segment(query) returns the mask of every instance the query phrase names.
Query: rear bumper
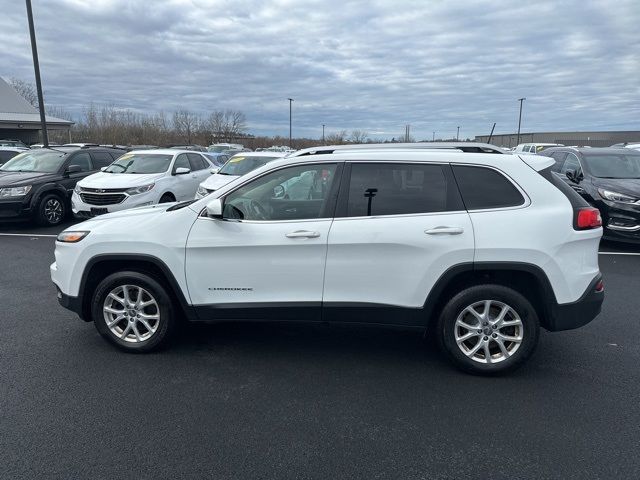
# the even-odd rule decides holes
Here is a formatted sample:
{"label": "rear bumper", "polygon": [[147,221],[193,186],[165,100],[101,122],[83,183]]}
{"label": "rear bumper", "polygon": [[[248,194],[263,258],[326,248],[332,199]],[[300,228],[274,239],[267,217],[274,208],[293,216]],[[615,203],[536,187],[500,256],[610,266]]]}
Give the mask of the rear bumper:
{"label": "rear bumper", "polygon": [[566,304],[555,304],[551,307],[545,327],[550,331],[559,331],[575,329],[585,325],[593,320],[601,311],[602,304],[604,300],[604,290],[600,291],[595,290],[598,283],[602,280],[602,276],[598,275],[592,281],[579,300]]}

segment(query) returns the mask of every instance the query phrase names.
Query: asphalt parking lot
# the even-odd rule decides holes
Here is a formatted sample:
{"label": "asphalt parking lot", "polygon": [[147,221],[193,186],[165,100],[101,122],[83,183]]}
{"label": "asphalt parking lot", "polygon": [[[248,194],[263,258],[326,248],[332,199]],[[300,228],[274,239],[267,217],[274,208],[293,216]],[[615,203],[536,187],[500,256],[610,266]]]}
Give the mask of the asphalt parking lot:
{"label": "asphalt parking lot", "polygon": [[470,478],[638,478],[640,441],[640,249],[603,243],[600,259],[607,295],[602,314],[591,324],[572,332],[542,333],[537,353],[517,373],[501,378],[475,378],[455,371],[430,344],[411,331],[319,325],[255,324],[197,325],[184,330],[171,349],[148,355],[124,354],[103,341],[93,327],[58,306],[47,268],[52,261],[55,230],[18,225],[0,228],[0,466],[0,478]]}

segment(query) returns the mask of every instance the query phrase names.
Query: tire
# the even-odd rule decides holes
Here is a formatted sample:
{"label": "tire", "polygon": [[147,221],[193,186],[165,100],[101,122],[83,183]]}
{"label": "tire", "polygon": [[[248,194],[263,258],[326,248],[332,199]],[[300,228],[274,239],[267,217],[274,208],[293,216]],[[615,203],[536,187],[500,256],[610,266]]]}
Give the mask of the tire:
{"label": "tire", "polygon": [[175,202],[176,200],[174,196],[170,193],[166,193],[162,195],[159,201],[159,203],[168,203]]}
{"label": "tire", "polygon": [[[171,338],[176,326],[175,310],[170,296],[162,285],[147,275],[138,272],[124,271],[109,275],[99,283],[94,293],[91,305],[91,316],[99,333],[111,343],[128,352],[148,352],[166,345]],[[130,303],[135,303],[138,291],[142,292],[141,302],[149,304],[140,306],[124,305],[125,286],[128,292]],[[114,312],[105,311],[106,307],[111,308]],[[108,320],[116,322],[110,325],[106,324]],[[115,311],[122,311],[124,314],[116,314]],[[117,301],[113,296],[121,298]],[[122,316],[120,320],[116,319]]]}
{"label": "tire", "polygon": [[52,194],[45,194],[38,204],[35,218],[37,223],[42,226],[55,226],[61,224],[65,217],[67,210],[64,200],[59,195],[51,193]]}
{"label": "tire", "polygon": [[[539,338],[539,319],[533,306],[524,296],[512,289],[499,285],[490,285],[472,286],[461,291],[450,299],[443,309],[438,320],[436,334],[440,348],[456,367],[469,373],[483,375],[496,375],[510,372],[521,366],[531,355],[535,349]],[[485,316],[487,302],[489,302],[489,320]],[[504,314],[504,318],[500,320],[500,314]],[[470,326],[476,328],[466,328],[462,325]]]}

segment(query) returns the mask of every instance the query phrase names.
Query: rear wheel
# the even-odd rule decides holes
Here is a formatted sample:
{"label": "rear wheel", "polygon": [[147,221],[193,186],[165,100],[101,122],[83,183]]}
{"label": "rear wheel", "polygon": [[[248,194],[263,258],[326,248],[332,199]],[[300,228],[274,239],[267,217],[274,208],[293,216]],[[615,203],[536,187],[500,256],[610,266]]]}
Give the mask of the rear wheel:
{"label": "rear wheel", "polygon": [[64,202],[61,197],[55,194],[46,194],[39,202],[36,213],[36,219],[37,223],[43,226],[54,226],[59,224],[64,220],[66,213],[66,207]]}
{"label": "rear wheel", "polygon": [[438,322],[437,333],[439,344],[444,352],[456,366],[470,373],[489,375],[505,373],[521,366],[533,352],[537,344],[539,333],[539,320],[535,310],[529,301],[519,293],[509,288],[499,285],[484,285],[467,288],[456,295],[445,305]]}
{"label": "rear wheel", "polygon": [[136,352],[147,352],[166,344],[171,337],[176,321],[170,296],[162,285],[147,275],[136,272],[119,272],[108,276],[97,286],[92,303],[92,318],[99,333],[109,341],[124,350]]}

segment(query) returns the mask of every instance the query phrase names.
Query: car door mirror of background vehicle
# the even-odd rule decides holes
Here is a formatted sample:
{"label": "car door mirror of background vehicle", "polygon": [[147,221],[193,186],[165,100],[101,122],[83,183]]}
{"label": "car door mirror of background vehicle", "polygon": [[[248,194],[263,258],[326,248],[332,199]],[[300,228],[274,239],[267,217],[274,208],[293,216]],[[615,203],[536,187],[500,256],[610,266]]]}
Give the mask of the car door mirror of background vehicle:
{"label": "car door mirror of background vehicle", "polygon": [[277,185],[273,190],[273,197],[276,198],[280,198],[284,197],[285,193],[285,188],[281,185]]}
{"label": "car door mirror of background vehicle", "polygon": [[213,168],[209,170],[211,174],[216,174],[218,173],[220,169],[218,168]]}
{"label": "car door mirror of background vehicle", "polygon": [[108,167],[109,166],[104,166],[106,167],[102,167],[101,166],[100,171],[104,172]]}
{"label": "car door mirror of background vehicle", "polygon": [[579,183],[580,182],[580,178],[576,171],[574,170],[567,170],[565,174],[567,178],[571,181],[575,183]]}
{"label": "car door mirror of background vehicle", "polygon": [[211,218],[222,218],[222,214],[223,208],[222,199],[216,198],[208,202],[206,206],[207,216]]}
{"label": "car door mirror of background vehicle", "polygon": [[192,171],[188,168],[184,167],[178,167],[175,172],[175,175],[182,175],[190,173]]}
{"label": "car door mirror of background vehicle", "polygon": [[67,175],[69,175],[82,172],[82,170],[81,166],[77,165],[70,165],[66,168],[65,173]]}

